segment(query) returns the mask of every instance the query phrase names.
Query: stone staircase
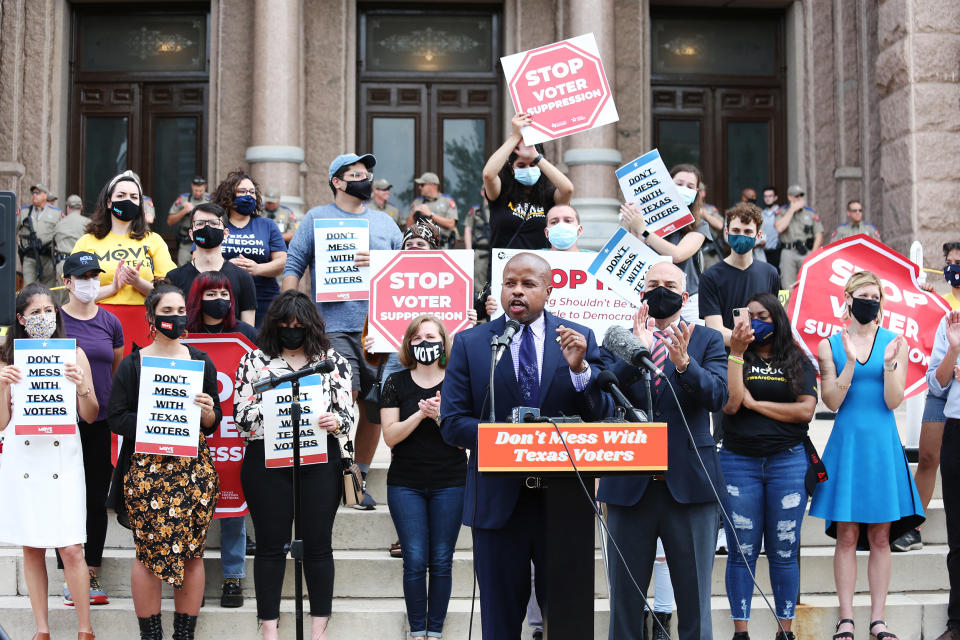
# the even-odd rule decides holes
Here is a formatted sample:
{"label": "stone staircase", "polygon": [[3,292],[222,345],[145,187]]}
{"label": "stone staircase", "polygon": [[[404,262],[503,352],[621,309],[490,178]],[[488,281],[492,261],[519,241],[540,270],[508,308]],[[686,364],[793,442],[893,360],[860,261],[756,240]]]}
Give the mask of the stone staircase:
{"label": "stone staircase", "polygon": [[[386,550],[396,537],[386,503],[372,513],[343,508],[338,514],[333,537],[336,568],[335,597],[329,637],[398,640],[408,637],[402,593],[402,560],[390,558]],[[902,640],[934,639],[945,629],[947,593],[946,532],[939,480],[923,531],[924,550],[894,554],[886,619]],[[832,635],[837,614],[832,565],[833,541],[824,534],[822,520],[806,518],[801,533],[801,599],[794,628],[798,638],[826,638]],[[99,640],[127,640],[139,636],[130,593],[130,567],[133,557],[130,533],[117,525],[112,515],[101,576],[112,604],[93,608],[93,623]],[[205,558],[207,603],[199,618],[197,638],[258,639],[254,598],[252,558],[246,558],[245,607],[238,609],[220,609],[219,526],[212,526]],[[34,629],[19,548],[0,548],[0,623],[14,640],[31,639]],[[471,616],[472,568],[470,529],[462,528],[454,558],[453,593],[444,634],[450,640],[467,639]],[[61,578],[52,553],[48,554],[50,620],[54,638],[74,637],[75,619],[72,608],[62,605]],[[733,633],[724,588],[726,557],[717,555],[713,573],[712,604],[715,638],[729,638]],[[595,638],[606,638],[609,607],[598,536],[595,577]],[[869,599],[866,571],[867,553],[858,553],[858,576],[855,615],[859,637],[866,637],[869,621]],[[771,638],[776,632],[775,621],[758,595],[754,601],[750,634],[755,638]],[[280,622],[282,637],[293,637],[293,563],[288,559]],[[386,498],[386,463],[377,463],[368,476],[371,493],[381,500]],[[164,587],[164,612],[168,638],[172,624],[172,589]],[[769,581],[765,556],[758,561],[757,576],[762,589],[769,594]],[[478,601],[473,620],[473,638],[480,638]]]}

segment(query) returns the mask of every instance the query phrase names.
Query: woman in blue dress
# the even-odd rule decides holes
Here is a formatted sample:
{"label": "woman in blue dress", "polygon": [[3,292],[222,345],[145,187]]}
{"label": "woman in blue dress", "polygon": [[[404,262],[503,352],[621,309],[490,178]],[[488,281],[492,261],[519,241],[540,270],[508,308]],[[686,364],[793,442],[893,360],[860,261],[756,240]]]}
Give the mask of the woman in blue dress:
{"label": "woman in blue dress", "polygon": [[840,616],[835,639],[853,638],[853,599],[857,570],[856,552],[858,545],[869,545],[868,575],[871,598],[871,637],[881,640],[897,638],[882,621],[890,574],[890,541],[924,520],[923,509],[899,437],[893,411],[903,401],[906,377],[907,349],[903,337],[880,327],[884,297],[880,280],[874,273],[860,271],[852,275],[843,289],[848,327],[819,343],[818,354],[821,376],[821,394],[826,405],[838,414],[822,457],[829,479],[818,485],[811,504],[810,515],[826,519],[826,534],[836,538],[834,569]]}

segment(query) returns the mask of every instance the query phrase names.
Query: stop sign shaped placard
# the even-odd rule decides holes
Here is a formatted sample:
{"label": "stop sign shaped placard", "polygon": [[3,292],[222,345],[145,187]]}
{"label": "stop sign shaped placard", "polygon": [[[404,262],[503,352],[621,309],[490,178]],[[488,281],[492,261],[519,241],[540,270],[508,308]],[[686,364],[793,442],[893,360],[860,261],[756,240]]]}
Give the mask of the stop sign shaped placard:
{"label": "stop sign shaped placard", "polygon": [[532,116],[532,124],[523,131],[524,141],[529,144],[551,140],[617,121],[618,117],[594,37],[591,33],[501,58],[511,98],[517,113],[526,112]]}
{"label": "stop sign shaped placard", "polygon": [[[472,307],[473,282],[471,277],[473,258],[473,251],[373,251],[371,255],[371,272],[377,273],[370,282],[370,332],[375,338],[382,337],[379,349],[375,341],[374,351],[383,351],[384,341],[394,350],[400,349],[404,333],[411,320],[422,314],[432,314],[442,321],[449,336],[467,328],[470,322],[468,312]],[[386,263],[378,269],[378,263],[384,259]]]}

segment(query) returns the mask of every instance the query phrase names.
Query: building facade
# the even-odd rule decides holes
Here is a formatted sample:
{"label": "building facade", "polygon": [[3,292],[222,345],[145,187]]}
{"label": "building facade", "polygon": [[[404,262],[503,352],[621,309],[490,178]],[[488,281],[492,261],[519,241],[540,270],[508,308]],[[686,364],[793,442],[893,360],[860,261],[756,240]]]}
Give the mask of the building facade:
{"label": "building facade", "polygon": [[923,243],[927,265],[939,266],[941,242],[960,238],[960,4],[951,0],[675,0],[504,0],[500,2],[364,2],[360,0],[249,0],[169,3],[1,0],[0,17],[0,185],[27,202],[29,186],[42,181],[60,196],[79,192],[90,209],[107,178],[128,167],[138,172],[158,211],[156,228],[174,241],[162,215],[195,174],[207,176],[212,187],[233,168],[247,168],[263,186],[281,189],[283,203],[300,210],[331,201],[326,166],[341,151],[373,152],[378,156],[377,176],[389,179],[398,204],[409,205],[415,177],[428,170],[437,173],[463,213],[479,200],[480,170],[487,156],[502,142],[513,112],[499,65],[499,57],[591,31],[595,34],[620,116],[620,122],[548,143],[546,153],[570,175],[590,247],[600,244],[616,226],[619,195],[613,169],[654,147],[659,148],[668,165],[691,160],[703,168],[709,200],[722,209],[738,199],[743,187],[776,186],[784,203],[787,184],[805,184],[808,202],[820,212],[827,233],[843,219],[847,200],[862,198],[867,220],[878,226],[884,241],[905,254],[914,239]]}

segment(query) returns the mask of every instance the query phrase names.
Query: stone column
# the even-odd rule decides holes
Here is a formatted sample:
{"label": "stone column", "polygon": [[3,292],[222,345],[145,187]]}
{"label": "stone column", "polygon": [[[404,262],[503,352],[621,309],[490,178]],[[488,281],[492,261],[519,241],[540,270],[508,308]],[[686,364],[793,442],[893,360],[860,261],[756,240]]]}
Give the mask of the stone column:
{"label": "stone column", "polygon": [[300,191],[300,165],[304,160],[304,151],[301,145],[301,39],[302,9],[300,0],[255,0],[253,7],[253,66],[248,77],[235,78],[234,81],[247,82],[252,90],[251,146],[246,149],[246,161],[262,188],[274,187],[281,190],[281,202],[297,212],[302,212],[304,204]]}
{"label": "stone column", "polygon": [[[569,169],[569,175],[575,189],[571,204],[579,213],[584,232],[579,247],[597,249],[615,230],[619,207],[618,188],[614,172],[623,162],[621,154],[617,148],[617,128],[615,123],[565,138],[566,148],[562,159]],[[595,36],[609,85],[615,88],[615,29],[614,0],[566,0],[564,38],[592,32]],[[625,106],[618,105],[618,110]]]}

